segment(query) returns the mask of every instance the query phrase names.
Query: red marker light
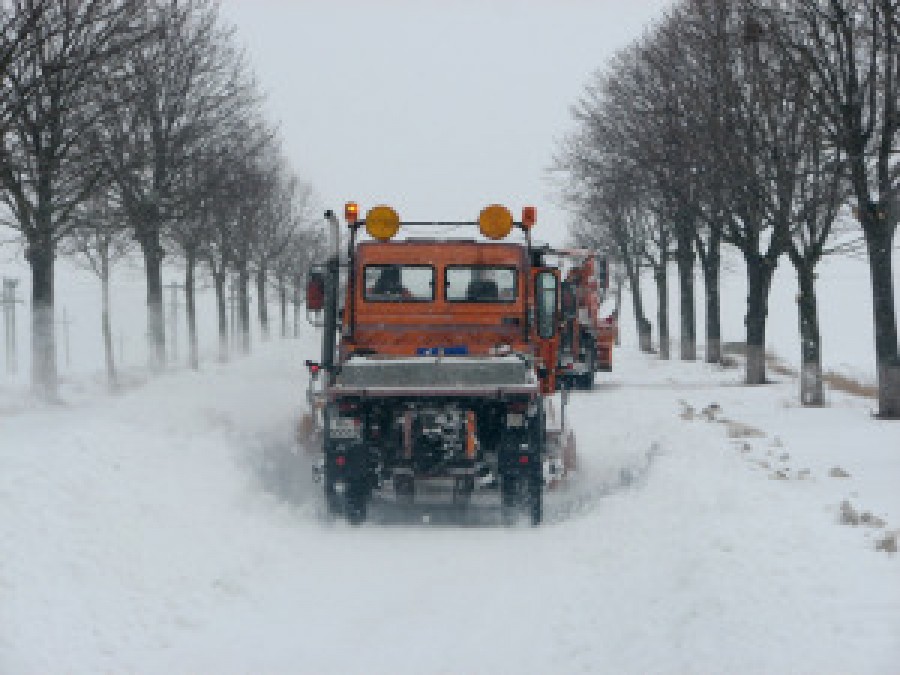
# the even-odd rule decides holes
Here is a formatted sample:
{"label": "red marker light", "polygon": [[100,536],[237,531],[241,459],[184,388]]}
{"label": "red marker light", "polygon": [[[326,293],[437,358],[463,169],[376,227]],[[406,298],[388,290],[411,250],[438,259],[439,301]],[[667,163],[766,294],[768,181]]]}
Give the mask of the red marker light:
{"label": "red marker light", "polygon": [[528,230],[532,229],[536,222],[536,207],[532,206],[525,206],[522,210],[522,223],[523,229]]}
{"label": "red marker light", "polygon": [[346,457],[342,455],[338,455],[337,457],[336,455],[335,462],[336,466],[340,467],[344,467],[346,463]]}
{"label": "red marker light", "polygon": [[524,465],[529,463],[529,456],[527,455],[521,455],[519,458],[519,463]]}

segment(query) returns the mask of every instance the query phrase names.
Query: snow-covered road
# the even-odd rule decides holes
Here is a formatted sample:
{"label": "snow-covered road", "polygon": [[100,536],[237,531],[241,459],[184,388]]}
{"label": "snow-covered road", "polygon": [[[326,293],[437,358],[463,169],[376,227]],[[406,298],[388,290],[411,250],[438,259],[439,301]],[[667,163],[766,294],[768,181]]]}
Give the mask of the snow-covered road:
{"label": "snow-covered road", "polygon": [[[900,557],[875,551],[876,541],[900,527],[900,427],[869,418],[870,402],[833,395],[828,409],[798,409],[792,383],[749,389],[738,385],[740,373],[697,364],[663,363],[624,348],[594,393],[573,395],[571,413],[578,436],[581,471],[569,488],[548,498],[548,522],[540,528],[502,529],[489,517],[456,525],[445,518],[399,525],[383,514],[361,528],[322,522],[319,488],[309,481],[307,460],[292,454],[292,432],[304,400],[303,345],[283,342],[266,346],[250,359],[193,373],[172,373],[118,398],[88,397],[67,408],[26,410],[0,416],[0,673],[555,673],[576,672],[887,673],[900,671]],[[885,526],[842,526],[840,505],[845,499],[858,514],[868,511]]]}

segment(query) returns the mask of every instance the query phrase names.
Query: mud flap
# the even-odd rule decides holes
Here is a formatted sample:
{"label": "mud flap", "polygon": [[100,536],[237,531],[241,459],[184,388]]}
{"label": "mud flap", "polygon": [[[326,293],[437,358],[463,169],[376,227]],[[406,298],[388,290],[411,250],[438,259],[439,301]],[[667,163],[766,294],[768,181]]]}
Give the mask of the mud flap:
{"label": "mud flap", "polygon": [[316,425],[313,415],[308,412],[302,415],[297,426],[295,438],[298,443],[308,448],[312,444],[310,443],[316,432]]}
{"label": "mud flap", "polygon": [[573,431],[569,430],[566,434],[562,450],[562,456],[563,466],[566,472],[577,470],[577,450],[575,437]]}

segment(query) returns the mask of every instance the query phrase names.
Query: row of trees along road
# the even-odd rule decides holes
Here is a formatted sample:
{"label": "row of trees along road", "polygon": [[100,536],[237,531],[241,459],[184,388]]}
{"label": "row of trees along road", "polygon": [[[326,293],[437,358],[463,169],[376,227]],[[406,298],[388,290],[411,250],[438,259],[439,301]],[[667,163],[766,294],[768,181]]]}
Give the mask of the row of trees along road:
{"label": "row of trees along road", "polygon": [[278,135],[263,118],[258,87],[230,28],[220,17],[216,0],[0,0],[0,204],[0,216],[21,233],[32,276],[32,380],[36,393],[51,399],[58,393],[54,323],[54,262],[59,254],[83,255],[102,280],[103,330],[110,381],[115,381],[108,299],[111,264],[137,246],[146,269],[149,363],[156,372],[166,365],[162,272],[165,259],[184,264],[191,366],[198,367],[195,295],[198,273],[209,272],[216,285],[222,358],[227,355],[227,324],[225,316],[225,277],[235,273],[240,280],[241,349],[249,350],[249,277],[255,274],[263,335],[269,334],[265,292],[269,283],[277,284],[283,313],[288,293],[295,291],[320,238],[310,227],[310,189],[296,178],[282,155]]}
{"label": "row of trees along road", "polygon": [[564,198],[575,215],[574,235],[583,243],[606,249],[619,259],[629,280],[642,348],[650,350],[650,322],[644,314],[638,280],[642,269],[652,269],[659,296],[659,352],[669,357],[666,273],[672,260],[678,268],[681,358],[696,358],[693,273],[699,260],[706,296],[706,361],[721,360],[719,284],[722,245],[734,246],[746,263],[748,293],[746,313],[746,383],[766,382],[764,346],[769,292],[776,265],[785,258],[793,264],[799,284],[798,307],[802,357],[801,400],[808,405],[822,404],[822,374],[815,285],[816,267],[824,256],[864,246],[870,267],[880,416],[900,418],[900,366],[891,256],[900,207],[900,110],[900,0],[681,0],[641,39],[622,50],[592,80],[573,109],[577,129],[560,143],[554,168],[562,173]]}

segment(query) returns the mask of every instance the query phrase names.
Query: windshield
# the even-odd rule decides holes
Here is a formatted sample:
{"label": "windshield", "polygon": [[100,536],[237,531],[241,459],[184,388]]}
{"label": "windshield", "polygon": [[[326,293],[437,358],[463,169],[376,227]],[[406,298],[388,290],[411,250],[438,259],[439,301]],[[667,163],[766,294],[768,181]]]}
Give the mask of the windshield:
{"label": "windshield", "polygon": [[517,281],[516,269],[512,267],[478,266],[449,266],[446,270],[446,300],[452,302],[515,302],[517,295]]}

